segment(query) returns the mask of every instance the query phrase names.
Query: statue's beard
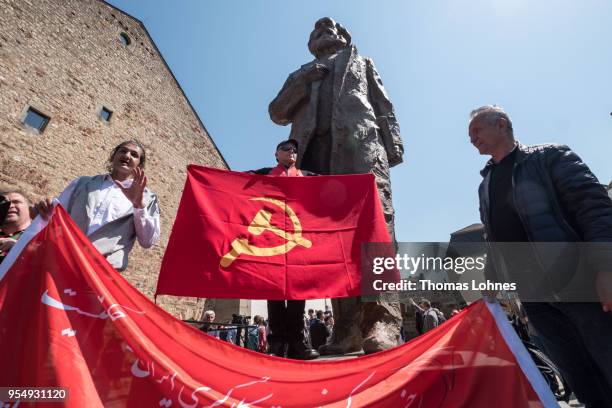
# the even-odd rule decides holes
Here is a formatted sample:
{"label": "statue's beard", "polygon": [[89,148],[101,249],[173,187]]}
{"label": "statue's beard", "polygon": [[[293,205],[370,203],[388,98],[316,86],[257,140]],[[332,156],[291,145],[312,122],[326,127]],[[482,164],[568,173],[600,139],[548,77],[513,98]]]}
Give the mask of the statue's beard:
{"label": "statue's beard", "polygon": [[347,43],[345,39],[341,36],[329,34],[325,34],[313,41],[313,49],[317,58],[324,56],[333,54],[345,47],[346,47]]}

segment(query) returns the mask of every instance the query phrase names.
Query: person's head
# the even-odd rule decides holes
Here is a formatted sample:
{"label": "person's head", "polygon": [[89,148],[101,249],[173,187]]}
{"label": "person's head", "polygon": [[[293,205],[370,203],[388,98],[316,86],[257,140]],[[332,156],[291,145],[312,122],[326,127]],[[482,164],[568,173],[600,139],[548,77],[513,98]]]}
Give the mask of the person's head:
{"label": "person's head", "polygon": [[26,196],[22,192],[15,190],[0,191],[0,195],[5,197],[5,199],[11,203],[4,221],[2,225],[3,230],[7,233],[12,233],[23,230],[29,226],[31,222],[30,209],[30,202]]}
{"label": "person's head", "polygon": [[204,321],[210,323],[214,321],[216,316],[214,311],[210,310],[209,310],[204,313]]}
{"label": "person's head", "polygon": [[335,53],[339,50],[350,45],[351,43],[351,37],[348,31],[340,24],[328,17],[323,17],[316,22],[313,30],[310,35],[308,45],[309,51],[317,58],[327,55],[331,55]]}
{"label": "person's head", "polygon": [[431,304],[429,300],[425,299],[422,299],[420,303],[421,308],[427,310],[431,308]]}
{"label": "person's head", "polygon": [[334,319],[332,315],[329,315],[325,317],[325,324],[329,326],[333,326],[334,324]]}
{"label": "person's head", "polygon": [[319,310],[316,313],[316,318],[323,321],[324,317],[323,311]]}
{"label": "person's head", "polygon": [[278,163],[286,167],[290,167],[295,165],[297,158],[298,145],[297,141],[292,139],[288,139],[283,141],[278,144],[276,149],[275,156]]}
{"label": "person's head", "polygon": [[107,169],[116,179],[123,180],[131,177],[133,170],[138,167],[144,170],[146,159],[146,152],[143,146],[139,141],[133,139],[122,142],[113,149],[108,160]]}
{"label": "person's head", "polygon": [[508,146],[512,146],[515,142],[512,123],[508,115],[501,107],[494,105],[486,105],[473,110],[470,114],[469,128],[468,129],[470,141],[478,150],[481,155],[493,155],[500,150],[507,149]]}
{"label": "person's head", "polygon": [[255,315],[253,318],[253,320],[254,324],[259,326],[264,324],[264,320],[262,316],[258,315]]}

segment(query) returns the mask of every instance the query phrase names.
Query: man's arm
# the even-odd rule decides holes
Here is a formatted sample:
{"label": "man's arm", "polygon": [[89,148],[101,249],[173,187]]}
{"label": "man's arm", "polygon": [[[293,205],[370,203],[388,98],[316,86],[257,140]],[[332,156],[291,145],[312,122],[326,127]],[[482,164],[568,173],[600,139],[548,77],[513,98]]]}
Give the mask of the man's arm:
{"label": "man's arm", "polygon": [[612,242],[612,202],[606,191],[586,164],[568,146],[556,146],[547,152],[547,163],[558,198],[563,208],[572,220],[572,224],[578,229],[578,233],[584,242]]}
{"label": "man's arm", "polygon": [[604,311],[612,312],[612,202],[606,191],[586,164],[568,146],[556,146],[547,152],[547,162],[558,199],[583,241],[587,243],[586,252],[586,258],[593,268],[597,271],[596,286]]}
{"label": "man's arm", "polygon": [[159,241],[160,233],[160,225],[159,208],[156,195],[151,193],[151,198],[148,204],[145,203],[145,194],[147,182],[147,178],[142,168],[132,168],[133,178],[129,187],[125,187],[121,182],[114,180],[115,185],[121,190],[126,197],[133,205],[134,225],[137,238],[140,245],[145,248],[149,248]]}
{"label": "man's arm", "polygon": [[378,124],[387,154],[390,168],[402,162],[404,150],[399,127],[395,114],[393,106],[384,88],[381,78],[374,65],[372,60],[366,58],[366,74],[368,85],[368,95],[371,103],[374,109]]}
{"label": "man's arm", "polygon": [[412,299],[414,298],[409,298],[409,303],[417,310],[421,312],[425,311]]}
{"label": "man's arm", "polygon": [[[71,181],[67,187],[61,192],[58,198],[59,203],[66,209],[68,210],[70,202],[71,197],[80,178],[79,176]],[[46,198],[35,205],[35,212],[43,218],[41,219],[47,220],[51,216],[54,207],[51,198]]]}
{"label": "man's arm", "polygon": [[81,177],[76,177],[78,178],[73,179],[69,184],[60,194],[58,198],[59,203],[66,209],[68,209],[68,206],[72,195],[80,178]]}
{"label": "man's arm", "polygon": [[8,252],[15,244],[17,240],[13,238],[0,238],[0,256],[4,256],[4,254]]}
{"label": "man's arm", "polygon": [[146,208],[134,208],[134,226],[139,244],[144,248],[150,248],[158,242],[160,237],[160,213],[157,198],[154,194],[153,198]]}
{"label": "man's arm", "polygon": [[328,68],[324,65],[315,63],[310,65],[295,72],[290,75],[279,93],[269,106],[269,114],[272,121],[277,124],[282,125],[287,125],[293,121],[293,114],[297,106],[310,95],[310,84],[315,81],[322,79],[328,72]]}

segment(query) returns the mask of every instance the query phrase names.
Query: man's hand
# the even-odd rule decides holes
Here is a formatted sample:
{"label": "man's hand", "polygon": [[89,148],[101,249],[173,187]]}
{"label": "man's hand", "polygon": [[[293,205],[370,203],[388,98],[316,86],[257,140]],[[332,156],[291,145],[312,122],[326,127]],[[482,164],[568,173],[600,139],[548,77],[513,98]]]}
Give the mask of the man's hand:
{"label": "man's hand", "polygon": [[602,306],[604,312],[612,313],[612,272],[608,271],[601,271],[597,274],[596,281],[596,289],[598,293]]}
{"label": "man's hand", "polygon": [[15,239],[11,238],[0,238],[0,253],[4,253],[9,251],[15,244],[17,242]]}
{"label": "man's hand", "polygon": [[329,70],[325,65],[321,64],[315,63],[303,72],[303,78],[307,84],[319,80],[323,79],[327,74]]}
{"label": "man's hand", "polygon": [[40,201],[37,205],[36,203],[35,208],[38,213],[42,218],[44,221],[48,220],[51,216],[53,212],[54,207],[50,198],[45,198],[47,199]]}
{"label": "man's hand", "polygon": [[147,183],[147,179],[145,175],[143,170],[139,167],[132,170],[133,176],[132,183],[130,187],[126,188],[117,180],[113,180],[117,186],[132,203],[135,208],[144,208],[143,194]]}

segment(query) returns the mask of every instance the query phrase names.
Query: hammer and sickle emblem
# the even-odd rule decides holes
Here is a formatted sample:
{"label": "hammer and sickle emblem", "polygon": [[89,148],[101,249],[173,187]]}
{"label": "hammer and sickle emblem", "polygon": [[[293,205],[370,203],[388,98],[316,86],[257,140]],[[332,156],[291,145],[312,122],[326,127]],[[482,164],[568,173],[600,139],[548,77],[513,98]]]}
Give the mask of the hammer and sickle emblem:
{"label": "hammer and sickle emblem", "polygon": [[258,201],[264,201],[274,204],[283,210],[287,214],[293,225],[293,233],[288,232],[277,227],[271,224],[272,213],[265,210],[259,210],[251,222],[248,228],[248,232],[255,235],[261,235],[263,232],[268,231],[286,240],[286,243],[278,246],[263,248],[251,245],[246,238],[237,238],[232,241],[231,246],[231,250],[220,259],[220,267],[228,267],[241,254],[256,256],[273,256],[287,253],[298,245],[308,249],[312,246],[312,242],[302,236],[302,227],[299,219],[291,207],[285,203],[275,199],[266,197],[257,197],[249,200]]}

